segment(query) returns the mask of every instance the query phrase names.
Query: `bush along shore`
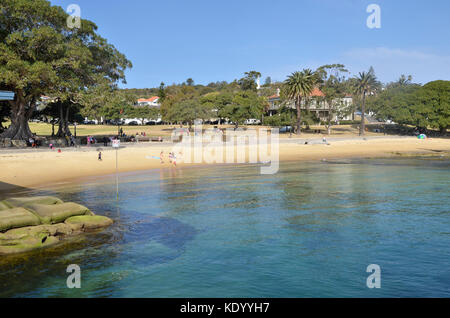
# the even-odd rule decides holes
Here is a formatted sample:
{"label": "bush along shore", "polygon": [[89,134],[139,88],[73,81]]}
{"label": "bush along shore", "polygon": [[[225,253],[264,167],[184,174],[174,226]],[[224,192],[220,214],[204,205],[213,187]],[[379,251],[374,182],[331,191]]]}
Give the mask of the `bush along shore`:
{"label": "bush along shore", "polygon": [[66,237],[104,228],[109,226],[114,222],[110,218],[103,216],[96,215],[87,208],[81,205],[71,202],[64,202],[57,198],[49,196],[38,196],[40,197],[10,198],[0,202],[0,255],[13,254],[25,252],[54,245],[60,242]]}

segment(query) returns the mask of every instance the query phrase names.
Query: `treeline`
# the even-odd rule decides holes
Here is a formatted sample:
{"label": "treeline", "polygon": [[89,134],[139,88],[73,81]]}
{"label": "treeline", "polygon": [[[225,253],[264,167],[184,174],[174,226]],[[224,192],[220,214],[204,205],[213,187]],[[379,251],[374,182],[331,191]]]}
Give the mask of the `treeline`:
{"label": "treeline", "polygon": [[[79,122],[85,117],[98,119],[141,118],[155,119],[161,115],[164,122],[192,124],[195,119],[227,119],[237,126],[252,118],[259,119],[270,126],[292,125],[299,135],[304,124],[309,125],[319,120],[309,110],[312,103],[322,103],[328,112],[326,123],[329,133],[336,117],[342,117],[361,109],[360,135],[365,133],[364,117],[367,110],[373,111],[379,119],[392,121],[421,128],[435,128],[445,133],[449,126],[449,81],[432,82],[425,85],[413,84],[410,78],[403,76],[396,82],[384,85],[377,80],[373,68],[352,78],[343,64],[324,65],[315,70],[306,69],[292,73],[282,82],[272,82],[269,76],[259,88],[258,84],[262,74],[254,70],[244,73],[242,77],[231,82],[221,81],[199,86],[189,77],[184,83],[168,85],[161,83],[159,87],[142,89],[118,89],[119,81],[125,82],[125,69],[133,67],[130,61],[97,33],[97,27],[93,22],[82,19],[80,28],[71,29],[67,25],[68,14],[59,6],[52,6],[49,1],[43,0],[28,1],[2,0],[0,4],[0,89],[15,91],[15,101],[0,102],[0,137],[26,140],[32,135],[27,122],[34,116],[45,116],[58,119],[58,129],[53,133],[61,137],[71,135],[69,123]],[[134,107],[138,98],[147,98],[155,95],[160,96],[161,108]],[[268,97],[280,92],[276,116],[264,117],[269,108]],[[342,103],[343,97],[352,95],[353,103],[349,105]],[[41,95],[51,96],[51,102],[41,103]],[[12,122],[6,130],[1,124],[7,118]],[[315,89],[319,89],[323,94],[310,96]]]}
{"label": "treeline", "polygon": [[368,109],[374,112],[377,118],[384,121],[389,120],[402,125],[410,125],[418,128],[419,130],[424,131],[429,128],[438,129],[441,134],[445,134],[450,125],[450,81],[437,80],[422,86],[411,82],[411,78],[408,79],[403,75],[398,82],[388,84],[382,91],[368,100]]}

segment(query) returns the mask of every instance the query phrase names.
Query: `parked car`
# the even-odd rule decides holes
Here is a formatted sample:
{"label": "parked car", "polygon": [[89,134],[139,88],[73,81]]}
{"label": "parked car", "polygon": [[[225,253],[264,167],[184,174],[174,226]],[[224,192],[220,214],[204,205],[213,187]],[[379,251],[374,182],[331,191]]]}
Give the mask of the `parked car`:
{"label": "parked car", "polygon": [[130,121],[128,124],[128,125],[133,126],[137,126],[140,124],[136,121]]}
{"label": "parked car", "polygon": [[246,125],[257,125],[261,123],[261,121],[257,119],[247,119],[245,122]]}

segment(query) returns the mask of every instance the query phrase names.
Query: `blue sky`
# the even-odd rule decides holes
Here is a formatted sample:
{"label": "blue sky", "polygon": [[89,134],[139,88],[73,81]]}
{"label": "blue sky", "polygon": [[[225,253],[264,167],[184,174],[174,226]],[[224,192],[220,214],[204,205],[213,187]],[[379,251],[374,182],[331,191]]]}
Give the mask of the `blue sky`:
{"label": "blue sky", "polygon": [[[123,0],[51,0],[52,4],[59,5],[66,9],[71,3],[80,5],[82,18],[92,20],[98,25],[100,34],[113,44],[133,62],[133,68],[127,72],[127,84],[121,87],[135,88],[156,87],[162,81],[168,84],[183,82],[190,77],[200,84],[224,80],[231,81],[242,76],[245,71],[256,70],[262,73],[262,78],[269,76],[274,80],[283,80],[294,71],[306,68],[314,69],[320,65],[332,63],[344,63],[353,75],[373,66],[379,79],[384,82],[396,80],[401,74],[412,75],[415,82],[424,83],[438,79],[450,80],[450,0],[420,0],[264,0],[159,0]],[[367,17],[371,14],[366,12],[367,5],[374,3],[381,7],[381,29],[369,29],[366,25]]]}

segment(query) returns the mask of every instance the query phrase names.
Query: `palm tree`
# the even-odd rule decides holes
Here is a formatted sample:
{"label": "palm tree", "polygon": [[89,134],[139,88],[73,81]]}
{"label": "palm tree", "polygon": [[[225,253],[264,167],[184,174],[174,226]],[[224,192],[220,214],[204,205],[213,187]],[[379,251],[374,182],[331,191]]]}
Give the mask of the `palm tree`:
{"label": "palm tree", "polygon": [[367,72],[360,72],[356,79],[356,88],[355,90],[357,94],[361,94],[362,99],[361,110],[361,118],[360,131],[359,135],[364,135],[365,131],[365,107],[366,95],[373,92],[379,85],[373,70],[373,67]]}
{"label": "palm tree", "polygon": [[315,74],[309,69],[305,69],[302,71],[298,71],[291,74],[284,82],[286,97],[290,99],[294,100],[297,112],[296,133],[299,134],[301,133],[301,106],[302,98],[307,98],[311,93],[316,83],[317,78]]}

